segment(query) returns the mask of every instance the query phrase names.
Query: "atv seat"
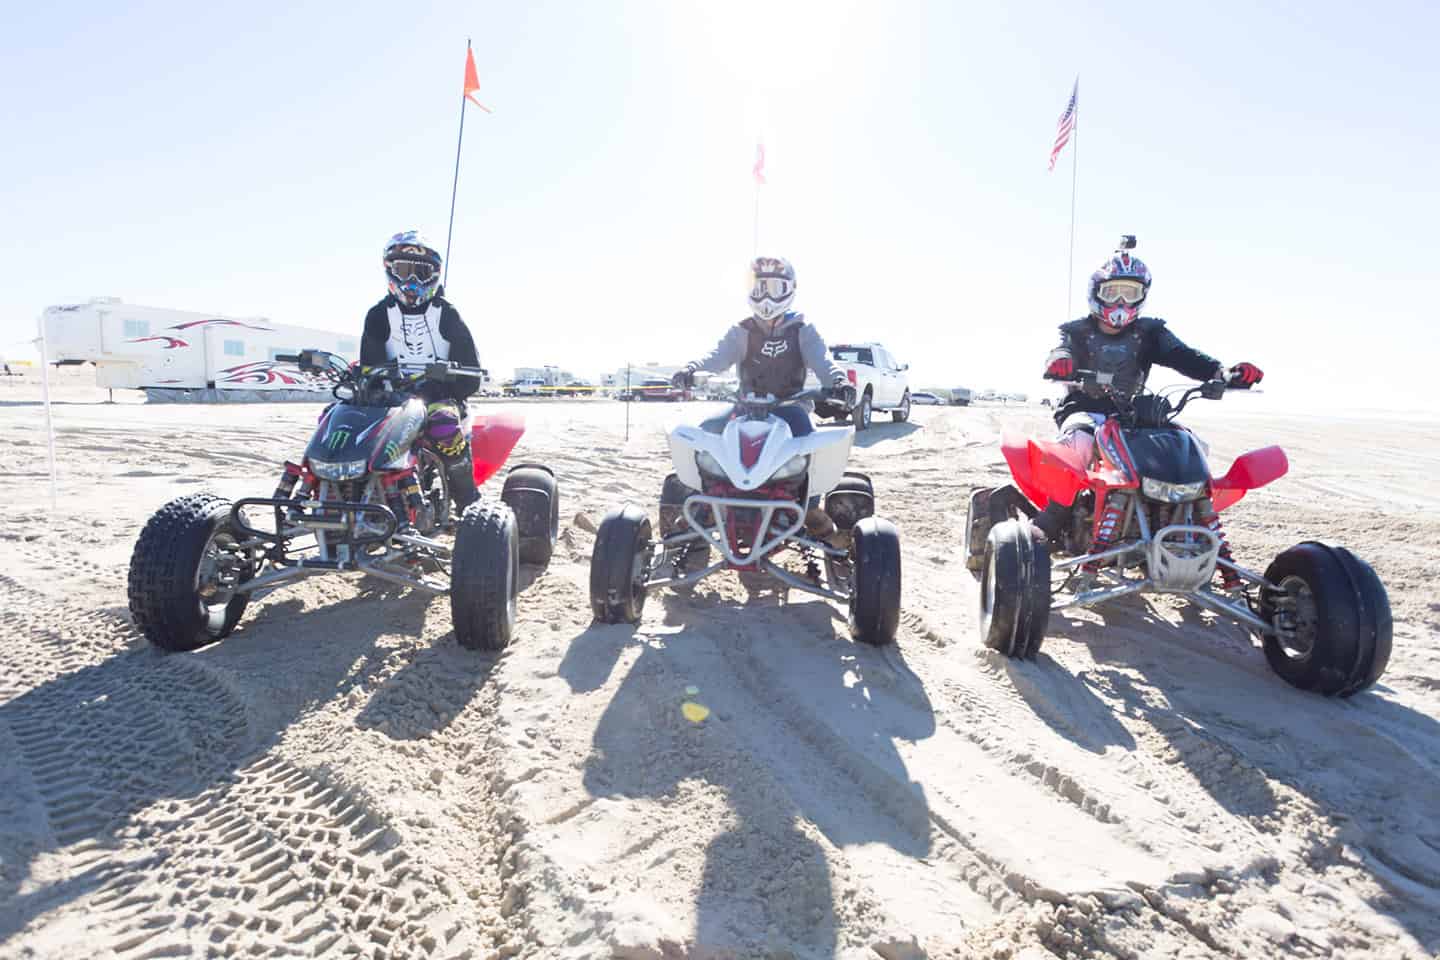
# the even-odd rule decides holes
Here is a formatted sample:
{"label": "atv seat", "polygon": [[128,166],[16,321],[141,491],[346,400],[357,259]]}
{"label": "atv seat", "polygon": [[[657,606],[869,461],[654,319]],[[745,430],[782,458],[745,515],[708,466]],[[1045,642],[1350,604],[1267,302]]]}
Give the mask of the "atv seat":
{"label": "atv seat", "polygon": [[[792,403],[776,407],[773,411],[774,415],[786,422],[795,438],[814,433],[814,427],[807,412],[801,407]],[[721,434],[725,426],[735,415],[733,409],[723,414],[701,421],[700,429],[713,434]]]}

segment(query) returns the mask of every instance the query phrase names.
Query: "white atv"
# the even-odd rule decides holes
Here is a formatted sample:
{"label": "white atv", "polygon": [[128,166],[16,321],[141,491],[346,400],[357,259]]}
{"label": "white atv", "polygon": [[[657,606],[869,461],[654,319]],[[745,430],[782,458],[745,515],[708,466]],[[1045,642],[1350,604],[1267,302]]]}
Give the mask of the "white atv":
{"label": "white atv", "polygon": [[[678,426],[669,437],[675,471],[666,478],[660,499],[658,539],[645,509],[631,503],[610,511],[599,527],[592,556],[590,586],[592,609],[597,622],[639,622],[648,591],[661,586],[687,587],[722,569],[766,574],[787,586],[848,604],[850,630],[857,640],[872,645],[893,644],[898,624],[902,565],[897,530],[892,523],[874,516],[874,490],[867,476],[845,470],[854,433],[850,426],[796,435],[777,407],[818,396],[817,390],[778,400],[769,395],[744,397],[723,427]],[[782,567],[775,561],[786,549],[804,561],[804,573]]]}

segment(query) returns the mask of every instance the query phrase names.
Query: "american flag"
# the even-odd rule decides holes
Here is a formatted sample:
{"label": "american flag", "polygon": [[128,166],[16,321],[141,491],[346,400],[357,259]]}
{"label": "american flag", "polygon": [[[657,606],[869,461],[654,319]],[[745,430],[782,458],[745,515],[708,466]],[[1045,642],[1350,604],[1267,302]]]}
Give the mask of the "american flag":
{"label": "american flag", "polygon": [[756,153],[756,159],[752,171],[753,176],[757,185],[766,183],[764,171],[765,159],[765,153],[763,142],[757,142]]}
{"label": "american flag", "polygon": [[1069,140],[1075,124],[1078,96],[1078,76],[1066,108],[1059,120],[1055,139],[1049,159],[1049,170],[1053,171],[1057,159],[1061,151]]}

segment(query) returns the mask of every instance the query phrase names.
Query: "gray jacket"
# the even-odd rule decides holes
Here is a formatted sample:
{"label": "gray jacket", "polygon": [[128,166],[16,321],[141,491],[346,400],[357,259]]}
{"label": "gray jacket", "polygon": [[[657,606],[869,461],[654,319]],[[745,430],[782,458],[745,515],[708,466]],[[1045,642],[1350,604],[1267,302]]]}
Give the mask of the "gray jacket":
{"label": "gray jacket", "polygon": [[[764,329],[752,318],[747,318],[729,329],[713,350],[701,359],[690,364],[693,370],[720,373],[737,366],[741,394],[752,392],[781,394],[799,392],[803,387],[805,369],[812,370],[825,388],[844,380],[844,374],[833,365],[825,343],[814,326],[806,322],[802,314],[788,312],[773,331]],[[799,350],[790,349],[793,343]]]}

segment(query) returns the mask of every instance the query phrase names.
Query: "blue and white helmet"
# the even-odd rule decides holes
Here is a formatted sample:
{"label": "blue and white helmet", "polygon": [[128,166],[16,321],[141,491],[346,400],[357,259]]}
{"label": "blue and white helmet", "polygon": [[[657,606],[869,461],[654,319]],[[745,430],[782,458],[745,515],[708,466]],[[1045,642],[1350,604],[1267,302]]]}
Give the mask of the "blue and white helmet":
{"label": "blue and white helmet", "polygon": [[751,263],[751,287],[749,295],[749,304],[753,315],[760,320],[771,322],[783,316],[793,301],[795,293],[795,271],[790,263],[782,258],[758,257]]}
{"label": "blue and white helmet", "polygon": [[426,306],[440,288],[442,259],[439,251],[417,231],[411,230],[395,234],[385,244],[383,259],[389,291],[403,307],[418,308]]}

